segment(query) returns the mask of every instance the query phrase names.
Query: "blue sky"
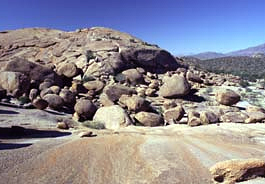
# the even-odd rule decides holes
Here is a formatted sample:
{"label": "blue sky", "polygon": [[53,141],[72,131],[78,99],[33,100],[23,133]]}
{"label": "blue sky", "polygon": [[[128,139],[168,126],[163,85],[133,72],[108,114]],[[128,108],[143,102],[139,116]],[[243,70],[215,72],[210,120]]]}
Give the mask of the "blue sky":
{"label": "blue sky", "polygon": [[168,50],[173,54],[178,54],[195,53],[207,51],[227,52],[261,44],[265,42],[265,0],[0,0],[0,30],[15,29],[29,27],[45,27],[66,30],[74,30],[78,28],[86,27],[101,26],[108,27],[129,33],[148,42],[157,44],[161,47]]}

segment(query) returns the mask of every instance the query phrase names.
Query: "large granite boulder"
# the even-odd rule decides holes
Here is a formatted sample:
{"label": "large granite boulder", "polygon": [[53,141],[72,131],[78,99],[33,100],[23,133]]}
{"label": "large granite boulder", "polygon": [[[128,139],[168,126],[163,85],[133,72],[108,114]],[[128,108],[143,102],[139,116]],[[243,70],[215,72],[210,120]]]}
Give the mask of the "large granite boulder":
{"label": "large granite boulder", "polygon": [[78,116],[79,116],[80,120],[91,120],[93,117],[97,109],[97,107],[89,100],[82,100],[84,99],[80,100],[75,104],[74,109]]}
{"label": "large granite boulder", "polygon": [[103,91],[108,97],[108,98],[114,102],[118,100],[119,100],[119,99],[123,94],[128,95],[136,94],[137,93],[136,90],[129,87],[124,86],[119,84],[113,84],[115,85],[110,85],[105,87]]}
{"label": "large granite boulder", "polygon": [[164,79],[164,83],[161,87],[159,91],[159,93],[162,97],[169,98],[182,97],[186,95],[190,92],[190,85],[184,76],[178,75],[174,75],[171,77],[166,77],[168,78]]}
{"label": "large granite boulder", "polygon": [[216,101],[221,104],[224,105],[230,106],[235,104],[240,101],[240,95],[239,95],[235,92],[234,91],[229,89],[224,89],[226,90],[221,90],[216,93]]}
{"label": "large granite boulder", "polygon": [[113,106],[102,107],[97,110],[93,118],[93,121],[98,122],[104,124],[105,128],[110,129],[117,129],[123,126],[126,126],[131,124],[131,120],[130,120],[128,115],[127,114],[120,106],[116,105],[111,105]]}
{"label": "large granite boulder", "polygon": [[16,90],[19,93],[18,96],[23,95],[21,94],[26,93],[29,91],[30,83],[30,79],[25,75],[19,72],[3,71],[1,72],[0,73],[0,88],[7,90],[7,92],[12,93]]}
{"label": "large granite boulder", "polygon": [[163,120],[162,116],[154,113],[148,112],[140,112],[135,115],[136,122],[137,121],[139,123],[144,126],[148,126],[152,127],[162,125],[164,124],[164,120]]}

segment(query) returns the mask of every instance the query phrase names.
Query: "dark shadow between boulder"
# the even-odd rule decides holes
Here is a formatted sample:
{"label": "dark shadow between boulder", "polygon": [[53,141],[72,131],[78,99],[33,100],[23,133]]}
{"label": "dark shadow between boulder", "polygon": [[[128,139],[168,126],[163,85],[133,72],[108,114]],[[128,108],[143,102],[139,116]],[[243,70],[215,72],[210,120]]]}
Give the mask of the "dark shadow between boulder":
{"label": "dark shadow between boulder", "polygon": [[10,143],[0,143],[0,150],[4,150],[17,149],[27,147],[33,145],[31,144],[24,144]]}
{"label": "dark shadow between boulder", "polygon": [[69,132],[62,132],[54,130],[43,130],[29,129],[18,126],[14,126],[10,127],[0,127],[0,139],[12,139],[31,138],[45,138],[60,137],[70,135],[72,134]]}
{"label": "dark shadow between boulder", "polygon": [[4,110],[0,109],[0,114],[19,114],[19,112],[10,110]]}

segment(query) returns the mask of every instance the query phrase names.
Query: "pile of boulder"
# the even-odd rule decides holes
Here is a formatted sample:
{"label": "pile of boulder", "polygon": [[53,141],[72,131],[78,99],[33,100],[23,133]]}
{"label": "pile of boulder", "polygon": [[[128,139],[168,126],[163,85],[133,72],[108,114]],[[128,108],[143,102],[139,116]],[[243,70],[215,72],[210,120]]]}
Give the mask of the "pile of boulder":
{"label": "pile of boulder", "polygon": [[[214,85],[218,86],[221,84],[211,74],[181,66],[176,59],[167,52],[153,45],[148,44],[129,35],[108,29],[96,28],[91,30],[87,29],[69,33],[50,31],[46,32],[57,36],[56,41],[46,45],[38,45],[36,41],[28,48],[35,48],[35,53],[40,48],[50,48],[43,60],[37,59],[41,55],[37,54],[33,61],[17,57],[26,52],[21,51],[27,47],[18,46],[0,47],[2,55],[0,57],[1,64],[0,79],[0,98],[3,103],[11,103],[15,101],[23,106],[32,106],[41,110],[48,108],[58,111],[72,113],[74,120],[82,122],[90,120],[102,123],[107,129],[116,129],[122,126],[134,125],[149,126],[158,126],[179,123],[195,126],[224,122],[254,123],[265,121],[265,109],[251,107],[243,112],[233,106],[242,99],[236,92],[228,89],[217,91],[215,97],[215,107],[208,106],[205,102],[196,102],[196,90]],[[85,50],[85,60],[82,64],[68,55],[71,49],[75,50],[81,47]],[[236,85],[236,77],[230,77],[229,83]],[[85,35],[91,39],[86,42],[79,40]],[[37,38],[42,42],[46,43],[43,35]],[[199,106],[203,105],[203,108],[191,108],[192,105]],[[61,56],[64,60],[57,61]],[[226,80],[222,78],[222,85]],[[1,33],[0,38],[5,38]],[[14,39],[9,42],[14,44]],[[66,40],[73,41],[65,43]],[[4,41],[0,39],[0,44]]]}

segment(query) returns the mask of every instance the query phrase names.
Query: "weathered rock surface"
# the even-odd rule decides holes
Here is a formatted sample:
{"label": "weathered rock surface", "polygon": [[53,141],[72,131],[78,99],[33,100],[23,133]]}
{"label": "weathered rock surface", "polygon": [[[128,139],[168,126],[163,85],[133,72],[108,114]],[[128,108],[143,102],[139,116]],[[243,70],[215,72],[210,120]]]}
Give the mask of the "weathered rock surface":
{"label": "weathered rock surface", "polygon": [[[84,29],[77,32],[66,32],[58,30],[39,28],[34,28],[22,29],[0,33],[0,45],[4,47],[0,47],[0,68],[6,65],[9,59],[20,58],[26,58],[30,61],[42,64],[51,64],[63,66],[63,68],[59,67],[59,72],[69,77],[75,76],[76,72],[75,68],[65,63],[74,63],[78,68],[82,69],[86,76],[94,75],[99,76],[106,73],[114,74],[130,68],[142,67],[147,71],[165,72],[168,70],[173,70],[177,69],[179,65],[175,58],[171,54],[166,51],[161,49],[154,45],[147,44],[147,43],[128,34],[107,28],[97,27]],[[38,70],[34,69],[30,74],[31,78],[38,79],[43,79],[44,77],[41,72],[36,76]],[[23,68],[23,72],[28,65],[26,66],[19,66],[18,69]],[[89,60],[94,60],[94,62],[88,63]],[[49,71],[45,76],[51,74]]]}
{"label": "weathered rock surface", "polygon": [[217,92],[216,94],[216,98],[217,102],[218,102],[223,105],[227,105],[230,106],[234,104],[235,104],[240,101],[240,95],[239,95],[235,92],[231,90],[227,89],[226,90],[222,90]]}
{"label": "weathered rock surface", "polygon": [[156,126],[163,125],[164,121],[162,117],[159,115],[154,113],[148,112],[140,112],[135,115],[135,118],[137,121],[138,122],[144,126],[152,126],[150,127]]}
{"label": "weathered rock surface", "polygon": [[215,181],[222,183],[233,183],[237,182],[244,181],[258,177],[265,177],[265,161],[260,159],[248,159],[246,160],[231,160],[220,162],[216,164],[212,167],[210,169],[211,174],[212,174]]}
{"label": "weathered rock surface", "polygon": [[120,106],[116,105],[111,105],[113,106],[102,107],[97,110],[93,118],[93,122],[94,121],[104,124],[105,128],[110,129],[114,129],[112,130],[118,129],[121,127],[130,125],[131,124],[131,120],[129,118],[127,114]]}
{"label": "weathered rock surface", "polygon": [[171,77],[166,77],[168,78],[164,79],[164,83],[160,88],[160,92],[159,90],[160,95],[167,98],[182,97],[186,95],[190,92],[190,86],[185,77],[183,76],[178,75],[174,75]]}
{"label": "weathered rock surface", "polygon": [[217,123],[219,120],[219,118],[214,112],[210,111],[204,111],[200,113],[200,119],[203,125],[214,123]]}

